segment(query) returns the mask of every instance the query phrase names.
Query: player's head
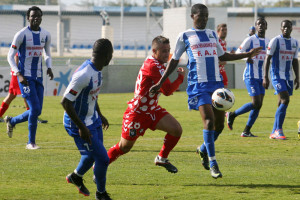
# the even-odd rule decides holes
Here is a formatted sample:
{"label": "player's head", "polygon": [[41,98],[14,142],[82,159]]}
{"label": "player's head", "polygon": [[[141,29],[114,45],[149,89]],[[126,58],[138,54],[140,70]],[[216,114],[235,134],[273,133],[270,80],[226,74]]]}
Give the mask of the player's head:
{"label": "player's head", "polygon": [[194,4],[191,9],[191,17],[193,20],[193,22],[194,28],[199,29],[205,29],[208,19],[209,11],[208,13],[208,9],[204,4],[200,4],[200,3],[198,4]]}
{"label": "player's head", "polygon": [[225,39],[227,35],[227,24],[223,23],[224,24],[219,24],[217,27],[217,29],[218,37],[222,39],[222,40],[226,40]]}
{"label": "player's head", "polygon": [[27,19],[30,25],[30,27],[32,30],[36,30],[40,28],[39,27],[42,21],[43,12],[42,11],[39,7],[35,6],[30,7],[27,11]]}
{"label": "player's head", "polygon": [[256,31],[255,27],[253,26],[252,25],[249,29],[249,36],[254,35]]}
{"label": "player's head", "polygon": [[281,23],[281,29],[283,37],[287,38],[291,38],[290,37],[292,30],[292,22],[289,20],[283,20]]}
{"label": "player's head", "polygon": [[267,22],[263,17],[259,17],[255,22],[255,29],[257,30],[258,34],[264,34],[267,29]]}
{"label": "player's head", "polygon": [[154,58],[162,63],[164,63],[168,62],[169,57],[170,53],[170,43],[168,38],[161,36],[156,36],[152,41],[152,55]]}
{"label": "player's head", "polygon": [[93,46],[93,50],[92,55],[93,59],[98,60],[99,63],[100,61],[102,66],[107,66],[112,58],[113,51],[113,47],[111,41],[107,39],[102,38],[97,40],[96,40]]}

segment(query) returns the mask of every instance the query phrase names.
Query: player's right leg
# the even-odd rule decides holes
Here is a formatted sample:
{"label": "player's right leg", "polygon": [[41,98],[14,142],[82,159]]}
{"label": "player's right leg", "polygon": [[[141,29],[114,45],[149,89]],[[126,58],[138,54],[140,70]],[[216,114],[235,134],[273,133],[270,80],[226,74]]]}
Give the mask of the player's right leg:
{"label": "player's right leg", "polygon": [[[161,114],[160,116],[158,111],[155,115],[159,120],[156,125],[155,129],[163,131],[167,133],[165,136],[163,145],[158,156],[157,155],[154,161],[156,165],[164,167],[168,171],[172,173],[177,173],[178,171],[176,167],[169,162],[168,157],[169,153],[171,152],[178,142],[181,136],[182,132],[182,128],[179,122],[170,114],[165,114],[165,116],[163,112],[159,113]],[[161,119],[159,119],[160,117],[161,115]]]}
{"label": "player's right leg", "polygon": [[[73,135],[74,140],[75,143],[81,155],[81,159],[76,168],[73,172],[66,176],[66,178],[67,182],[75,185],[79,192],[85,196],[89,196],[90,194],[89,190],[86,187],[83,182],[83,177],[86,172],[91,168],[94,162],[94,159],[91,153],[93,149],[89,148],[90,147],[88,143],[80,138],[79,135],[75,136]],[[71,135],[73,134],[72,130],[68,128],[66,128],[67,132]]]}

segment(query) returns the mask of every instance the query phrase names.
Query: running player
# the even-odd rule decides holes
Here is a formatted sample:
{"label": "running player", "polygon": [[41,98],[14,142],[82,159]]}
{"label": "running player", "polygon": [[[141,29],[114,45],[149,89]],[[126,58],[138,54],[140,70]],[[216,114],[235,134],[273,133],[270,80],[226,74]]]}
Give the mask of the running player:
{"label": "running player", "polygon": [[256,47],[262,47],[260,54],[255,57],[247,59],[243,77],[245,84],[252,101],[243,105],[243,106],[233,112],[226,112],[227,122],[228,127],[231,131],[233,128],[233,123],[235,118],[240,115],[245,113],[250,112],[249,117],[244,130],[241,135],[241,137],[257,137],[250,132],[251,128],[255,122],[259,114],[260,109],[262,105],[265,93],[265,90],[262,84],[263,80],[263,63],[266,55],[266,51],[269,39],[265,38],[265,34],[267,27],[267,21],[263,18],[258,18],[255,23],[257,34],[251,36],[246,38],[243,42],[239,48],[236,53],[241,53],[250,51],[251,48]]}
{"label": "running player", "polygon": [[163,145],[160,152],[154,161],[156,165],[164,167],[171,173],[177,173],[177,168],[169,162],[168,158],[169,152],[175,147],[181,136],[182,132],[181,126],[177,120],[163,108],[158,105],[158,98],[161,92],[162,93],[167,96],[171,95],[177,89],[184,79],[184,72],[183,68],[178,68],[178,78],[172,83],[167,79],[158,93],[154,94],[149,94],[149,88],[160,79],[165,69],[165,64],[168,60],[170,52],[170,48],[169,39],[162,36],[156,36],[152,42],[152,56],[147,57],[139,72],[136,82],[134,97],[132,100],[128,102],[128,107],[123,116],[122,133],[120,142],[109,149],[108,154],[110,159],[110,163],[116,160],[120,156],[129,152],[135,143],[139,136],[143,136],[147,129],[156,130],[161,130],[167,133],[165,136]]}
{"label": "running player", "polygon": [[[219,38],[219,42],[221,46],[222,46],[224,51],[226,52],[227,48],[226,49],[227,44],[225,40],[225,39],[227,35],[227,25],[225,24],[219,24],[217,27],[217,33]],[[224,87],[227,88],[228,86],[228,78],[225,70],[225,66],[227,62],[225,61],[219,61],[219,67],[221,76],[222,75]]]}
{"label": "running player", "polygon": [[[3,121],[2,117],[9,107],[9,106],[11,103],[16,97],[16,96],[21,94],[21,91],[19,85],[17,76],[11,71],[11,77],[8,94],[7,95],[4,99],[1,104],[0,111],[0,122],[4,122],[4,119]],[[26,110],[29,110],[29,107],[27,103],[25,98],[24,97],[24,102]],[[38,118],[38,122],[41,123],[45,123],[49,122],[47,120],[43,120]],[[19,61],[17,54],[16,54],[15,58],[15,62],[18,63]],[[9,132],[8,134],[10,134],[7,136],[12,137]]]}
{"label": "running player", "polygon": [[[292,22],[289,20],[283,20],[281,23],[281,28],[282,34],[275,37],[271,40],[268,46],[266,58],[264,64],[264,76],[263,85],[267,90],[269,86],[269,79],[268,74],[271,61],[272,60],[271,70],[271,74],[272,84],[274,88],[279,100],[274,122],[272,133],[270,135],[270,139],[278,139],[285,140],[286,138],[283,132],[283,125],[288,105],[289,105],[290,97],[293,93],[293,86],[295,83],[295,89],[299,89],[299,75],[298,52],[299,44],[297,40],[291,37],[292,27]],[[296,76],[293,82],[293,70]]]}
{"label": "running player", "polygon": [[65,92],[61,103],[65,110],[64,119],[64,126],[69,135],[73,137],[79,151],[81,155],[81,159],[77,167],[74,172],[66,176],[67,182],[73,184],[78,188],[79,192],[86,196],[90,196],[90,193],[83,183],[83,176],[94,164],[94,173],[97,186],[96,200],[109,200],[111,199],[106,191],[106,174],[109,161],[106,150],[103,144],[103,135],[102,128],[106,130],[109,126],[107,119],[102,114],[97,102],[102,82],[102,69],[109,64],[113,53],[113,48],[111,42],[107,39],[99,39],[94,43],[92,57],[90,60],[86,60],[74,73],[70,82]]}
{"label": "running player", "polygon": [[[16,124],[28,121],[29,136],[29,140],[26,146],[26,149],[39,149],[40,147],[36,145],[36,140],[37,120],[42,110],[44,90],[42,73],[42,55],[44,49],[45,55],[45,60],[47,68],[47,73],[52,81],[53,77],[53,74],[51,69],[52,65],[50,50],[51,41],[51,37],[49,32],[42,28],[40,26],[42,19],[43,12],[39,7],[33,6],[27,10],[27,19],[29,22],[29,26],[24,28],[18,32],[15,35],[7,57],[12,70],[16,76],[17,75],[22,96],[26,99],[30,109],[15,117],[6,116],[4,119],[7,124],[7,131],[8,135],[13,135],[13,129]],[[18,66],[14,59],[14,57],[18,51],[19,63]]]}
{"label": "running player", "polygon": [[155,85],[150,88],[151,93],[153,94],[157,93],[166,79],[174,70],[179,63],[179,59],[186,50],[189,60],[187,67],[189,68],[187,93],[189,109],[199,110],[202,118],[204,128],[203,133],[204,142],[201,147],[197,149],[201,157],[204,168],[211,171],[212,178],[218,178],[222,176],[217,163],[215,155],[215,147],[214,142],[222,131],[224,127],[224,120],[225,112],[214,109],[212,105],[211,95],[216,89],[224,87],[221,76],[219,71],[218,60],[225,61],[235,60],[254,56],[258,54],[261,48],[252,49],[251,51],[239,54],[229,53],[225,52],[219,42],[216,32],[209,29],[205,29],[208,19],[208,8],[202,4],[196,4],[192,6],[191,13],[191,17],[193,20],[193,28],[185,31],[179,34],[173,56],[167,67],[165,72],[160,80]]}

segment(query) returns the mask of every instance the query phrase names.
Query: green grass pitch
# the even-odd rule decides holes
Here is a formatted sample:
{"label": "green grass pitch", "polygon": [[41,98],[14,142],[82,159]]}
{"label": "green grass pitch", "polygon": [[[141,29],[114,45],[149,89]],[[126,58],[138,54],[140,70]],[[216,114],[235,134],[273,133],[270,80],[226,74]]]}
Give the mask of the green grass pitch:
{"label": "green grass pitch", "polygon": [[[253,199],[257,200],[264,199],[300,199],[300,141],[297,137],[297,122],[300,118],[300,92],[296,90],[291,98],[284,124],[284,132],[287,137],[286,141],[271,140],[268,137],[272,128],[277,102],[277,97],[273,95],[274,90],[267,90],[264,103],[258,119],[251,130],[258,138],[241,138],[240,135],[248,118],[248,114],[240,115],[235,121],[233,131],[229,131],[226,125],[216,144],[216,156],[223,175],[222,179],[213,179],[208,172],[201,166],[200,159],[195,153],[196,147],[203,142],[202,132],[203,128],[199,112],[187,110],[187,97],[185,92],[176,92],[173,96],[160,98],[160,104],[170,112],[181,124],[183,128],[183,135],[177,146],[170,154],[169,159],[180,171],[176,174],[170,174],[163,168],[154,165],[154,159],[162,146],[164,133],[147,131],[144,137],[139,138],[131,152],[121,157],[108,168],[107,179],[107,190],[115,200],[127,199],[132,200],[179,200],[220,199]],[[37,143],[42,149],[34,151],[26,150],[24,145],[27,141],[27,122],[17,125],[12,138],[7,138],[5,122],[0,124],[0,200],[59,200],[94,199],[96,187],[92,180],[92,169],[85,176],[85,183],[91,194],[90,198],[79,194],[75,186],[66,183],[65,176],[74,170],[80,158],[80,155],[71,137],[67,135],[62,123],[63,117],[63,110],[60,104],[61,97],[45,97],[43,111],[41,118],[49,120],[48,124],[38,124]],[[127,106],[126,102],[132,98],[133,94],[99,94],[99,102],[102,113],[107,117],[110,123],[109,129],[104,132],[104,142],[107,149],[119,141],[121,132],[122,116]],[[233,90],[236,98],[235,109],[250,101],[246,90]],[[14,116],[24,111],[22,98],[17,98],[12,104],[6,114]]]}

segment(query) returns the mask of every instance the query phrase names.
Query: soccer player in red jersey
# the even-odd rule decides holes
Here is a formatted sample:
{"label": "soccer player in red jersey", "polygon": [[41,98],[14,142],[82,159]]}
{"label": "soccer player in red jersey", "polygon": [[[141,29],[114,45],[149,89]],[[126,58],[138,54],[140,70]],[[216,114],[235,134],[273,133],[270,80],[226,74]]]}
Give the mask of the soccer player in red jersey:
{"label": "soccer player in red jersey", "polygon": [[[217,33],[219,38],[219,42],[223,48],[224,52],[226,52],[227,48],[226,49],[227,44],[225,40],[225,39],[227,35],[227,25],[225,24],[219,24],[217,27]],[[219,67],[221,76],[222,74],[223,79],[223,83],[225,88],[229,87],[228,86],[228,80],[227,75],[225,70],[225,66],[227,62],[225,61],[219,61]]]}
{"label": "soccer player in red jersey", "polygon": [[165,136],[163,145],[160,152],[154,161],[156,165],[165,167],[170,173],[177,173],[177,168],[170,163],[168,159],[168,156],[171,150],[175,147],[181,136],[182,132],[181,126],[177,120],[163,108],[158,105],[158,98],[161,93],[168,96],[178,89],[179,85],[183,82],[185,73],[184,69],[179,67],[177,71],[178,73],[178,77],[172,84],[168,78],[158,93],[154,94],[149,93],[150,87],[160,79],[166,68],[166,64],[168,60],[170,52],[170,48],[169,39],[162,36],[156,36],[152,42],[152,56],[147,57],[142,66],[137,77],[134,95],[134,98],[128,102],[128,107],[124,114],[123,118],[121,140],[115,145],[109,149],[108,154],[110,161],[110,163],[114,161],[120,156],[129,152],[135,143],[139,136],[143,136],[147,129],[156,130],[161,130],[167,133]]}

